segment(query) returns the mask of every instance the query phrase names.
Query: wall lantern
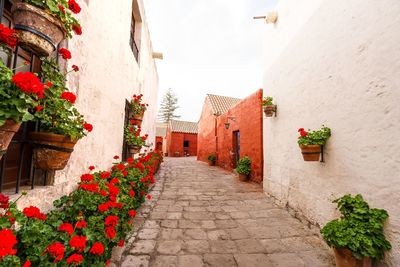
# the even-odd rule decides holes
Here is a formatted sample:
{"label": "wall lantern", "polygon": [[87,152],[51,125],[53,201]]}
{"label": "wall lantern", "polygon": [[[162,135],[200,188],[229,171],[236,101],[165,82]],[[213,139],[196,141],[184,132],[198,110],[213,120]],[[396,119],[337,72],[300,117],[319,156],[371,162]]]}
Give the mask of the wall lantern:
{"label": "wall lantern", "polygon": [[225,124],[225,128],[228,129],[229,129],[230,125],[229,120],[236,121],[234,117],[227,117],[227,121],[223,124]]}

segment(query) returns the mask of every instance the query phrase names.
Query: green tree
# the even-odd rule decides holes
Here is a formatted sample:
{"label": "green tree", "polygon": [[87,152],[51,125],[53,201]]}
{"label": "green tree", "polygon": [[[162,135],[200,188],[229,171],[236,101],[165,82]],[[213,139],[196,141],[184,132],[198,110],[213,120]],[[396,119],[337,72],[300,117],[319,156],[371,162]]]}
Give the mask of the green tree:
{"label": "green tree", "polygon": [[175,94],[170,87],[165,94],[164,94],[159,112],[159,119],[163,122],[167,123],[172,120],[178,118],[181,116],[175,115],[175,111],[180,107],[176,104],[178,104],[178,100]]}

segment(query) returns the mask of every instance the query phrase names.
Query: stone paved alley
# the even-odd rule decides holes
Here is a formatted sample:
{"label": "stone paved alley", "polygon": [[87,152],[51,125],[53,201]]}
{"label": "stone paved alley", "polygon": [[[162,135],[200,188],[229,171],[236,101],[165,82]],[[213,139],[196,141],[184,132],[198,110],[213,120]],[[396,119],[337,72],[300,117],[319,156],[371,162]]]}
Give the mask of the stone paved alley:
{"label": "stone paved alley", "polygon": [[256,184],[239,182],[235,175],[215,167],[210,167],[204,163],[197,162],[195,158],[166,158],[159,173],[157,182],[152,192],[153,198],[143,205],[135,222],[136,227],[123,248],[115,249],[112,266],[152,266],[188,266],[192,267],[205,266],[221,267],[226,266],[252,267],[263,266],[334,266],[331,252],[318,235],[318,229],[314,228],[310,229],[283,209],[279,208],[264,194],[260,185]]}

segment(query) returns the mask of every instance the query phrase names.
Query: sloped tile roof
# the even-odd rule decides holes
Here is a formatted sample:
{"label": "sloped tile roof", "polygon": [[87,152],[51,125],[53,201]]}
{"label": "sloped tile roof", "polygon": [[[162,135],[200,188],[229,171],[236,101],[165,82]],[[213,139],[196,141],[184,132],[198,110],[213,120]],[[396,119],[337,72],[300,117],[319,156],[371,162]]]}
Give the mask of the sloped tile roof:
{"label": "sloped tile roof", "polygon": [[198,123],[185,121],[171,120],[170,122],[170,126],[171,132],[187,133],[196,134],[198,133]]}
{"label": "sloped tile roof", "polygon": [[209,101],[213,111],[213,114],[218,116],[223,114],[228,111],[231,107],[235,106],[241,99],[224,96],[215,95],[211,94],[208,94],[207,97]]}
{"label": "sloped tile roof", "polygon": [[167,128],[167,124],[165,123],[156,123],[156,136],[166,137],[164,136],[166,136]]}

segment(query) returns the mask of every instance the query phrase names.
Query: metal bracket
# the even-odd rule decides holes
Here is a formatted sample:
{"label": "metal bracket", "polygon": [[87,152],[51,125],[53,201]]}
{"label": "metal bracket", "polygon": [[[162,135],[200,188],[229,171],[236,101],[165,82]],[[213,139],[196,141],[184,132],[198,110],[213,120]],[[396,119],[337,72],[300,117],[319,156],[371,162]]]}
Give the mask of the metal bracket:
{"label": "metal bracket", "polygon": [[24,25],[16,24],[14,27],[15,30],[18,30],[27,31],[39,36],[47,41],[53,46],[54,50],[57,50],[57,47],[53,40],[48,36],[37,30],[30,27]]}
{"label": "metal bracket", "polygon": [[321,145],[321,157],[320,162],[324,163],[325,162],[324,159],[324,145]]}

